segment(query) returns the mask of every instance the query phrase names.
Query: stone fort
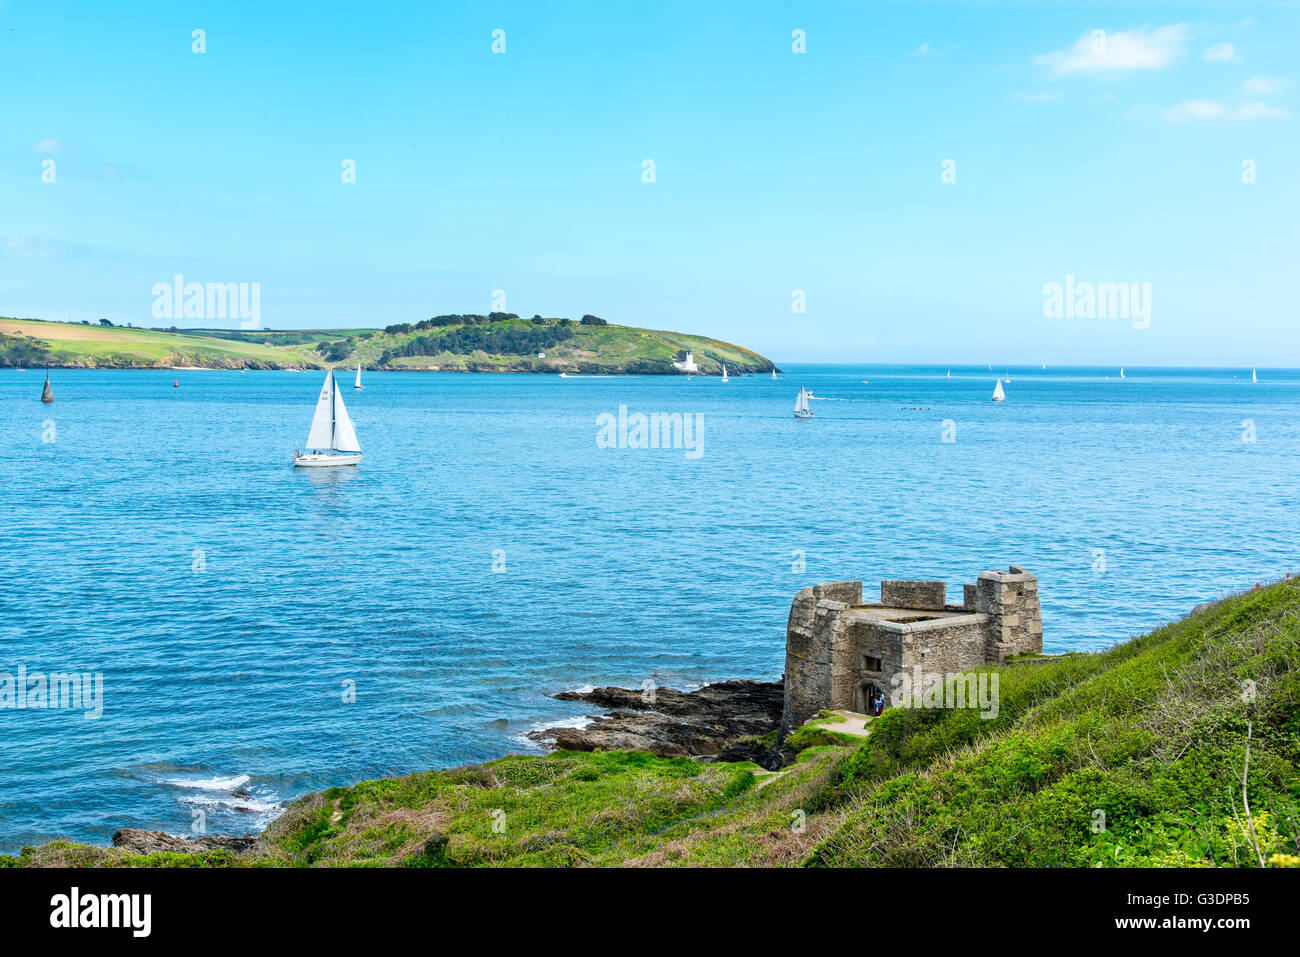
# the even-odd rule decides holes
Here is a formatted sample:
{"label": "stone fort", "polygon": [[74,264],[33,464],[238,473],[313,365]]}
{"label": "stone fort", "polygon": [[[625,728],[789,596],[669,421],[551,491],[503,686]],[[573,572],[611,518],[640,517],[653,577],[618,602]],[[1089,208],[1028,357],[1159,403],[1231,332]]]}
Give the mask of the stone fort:
{"label": "stone fort", "polygon": [[964,584],[962,604],[948,604],[944,581],[882,581],[880,602],[864,602],[861,581],[831,582],[803,589],[793,600],[787,627],[784,704],[781,738],[825,708],[866,713],[870,696],[878,690],[889,696],[892,676],[920,668],[924,674],[955,674],[988,664],[1001,665],[1011,656],[1042,651],[1042,627],[1037,578],[1014,564],[1007,572],[985,571],[974,584]]}

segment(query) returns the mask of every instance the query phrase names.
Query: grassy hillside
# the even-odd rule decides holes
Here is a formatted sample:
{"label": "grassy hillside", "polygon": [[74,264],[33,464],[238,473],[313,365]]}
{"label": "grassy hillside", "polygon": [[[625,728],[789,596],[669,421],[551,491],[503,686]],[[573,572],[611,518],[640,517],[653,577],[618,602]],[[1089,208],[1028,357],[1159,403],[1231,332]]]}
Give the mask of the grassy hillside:
{"label": "grassy hillside", "polygon": [[12,865],[324,866],[763,865],[848,866],[1300,866],[1300,583],[1288,581],[1231,599],[1107,651],[1001,671],[999,717],[985,721],[974,711],[888,709],[861,743],[828,727],[798,735],[807,746],[795,764],[773,776],[751,764],[709,764],[617,752],[507,758],[484,765],[369,782],[310,795],[291,806],[249,854],[137,855],[61,842],[26,851]]}
{"label": "grassy hillside", "polygon": [[368,368],[440,371],[487,371],[678,374],[672,363],[686,351],[693,351],[697,365],[703,373],[718,373],[723,362],[736,373],[768,371],[773,362],[741,346],[697,336],[614,325],[587,325],[565,319],[524,319],[511,315],[495,315],[444,317],[380,329],[312,330],[283,331],[198,329],[176,331],[0,318],[0,367],[17,365],[95,368],[151,368],[189,365],[216,368],[324,368],[353,366],[359,362]]}
{"label": "grassy hillside", "polygon": [[0,318],[0,366],[42,366],[100,368],[162,367],[176,365],[225,367],[273,368],[301,364],[285,351],[252,342],[238,342],[190,334],[179,334],[142,329]]}

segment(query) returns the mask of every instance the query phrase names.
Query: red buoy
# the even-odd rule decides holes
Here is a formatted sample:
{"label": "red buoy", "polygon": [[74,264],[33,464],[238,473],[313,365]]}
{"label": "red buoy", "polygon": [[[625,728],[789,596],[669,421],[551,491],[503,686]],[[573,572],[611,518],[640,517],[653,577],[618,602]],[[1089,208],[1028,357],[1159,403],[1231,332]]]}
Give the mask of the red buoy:
{"label": "red buoy", "polygon": [[174,380],[173,385],[174,388],[178,388],[179,384],[178,380]]}

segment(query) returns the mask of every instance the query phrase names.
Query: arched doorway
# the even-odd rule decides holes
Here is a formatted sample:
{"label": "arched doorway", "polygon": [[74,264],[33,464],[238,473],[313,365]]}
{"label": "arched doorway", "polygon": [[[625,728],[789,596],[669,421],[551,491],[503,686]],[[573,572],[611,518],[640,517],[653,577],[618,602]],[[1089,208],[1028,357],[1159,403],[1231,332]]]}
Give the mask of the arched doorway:
{"label": "arched doorway", "polygon": [[882,693],[876,684],[869,680],[864,680],[859,683],[855,693],[854,711],[860,714],[872,714],[871,703],[875,696]]}

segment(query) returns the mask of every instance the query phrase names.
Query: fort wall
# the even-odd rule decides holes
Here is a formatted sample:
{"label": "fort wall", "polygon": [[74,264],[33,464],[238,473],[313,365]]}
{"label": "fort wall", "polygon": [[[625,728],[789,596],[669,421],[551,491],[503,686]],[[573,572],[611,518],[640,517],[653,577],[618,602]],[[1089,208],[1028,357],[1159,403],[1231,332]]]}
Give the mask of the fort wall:
{"label": "fort wall", "polygon": [[1003,665],[1010,656],[1042,652],[1042,624],[1036,577],[1015,565],[1007,572],[982,572],[974,585],[964,585],[962,605],[947,605],[945,582],[892,580],[882,581],[880,603],[863,603],[861,581],[830,582],[801,590],[793,601],[787,625],[785,695],[781,737],[825,709],[866,711],[872,692],[890,693],[899,673],[955,674],[988,664]]}

